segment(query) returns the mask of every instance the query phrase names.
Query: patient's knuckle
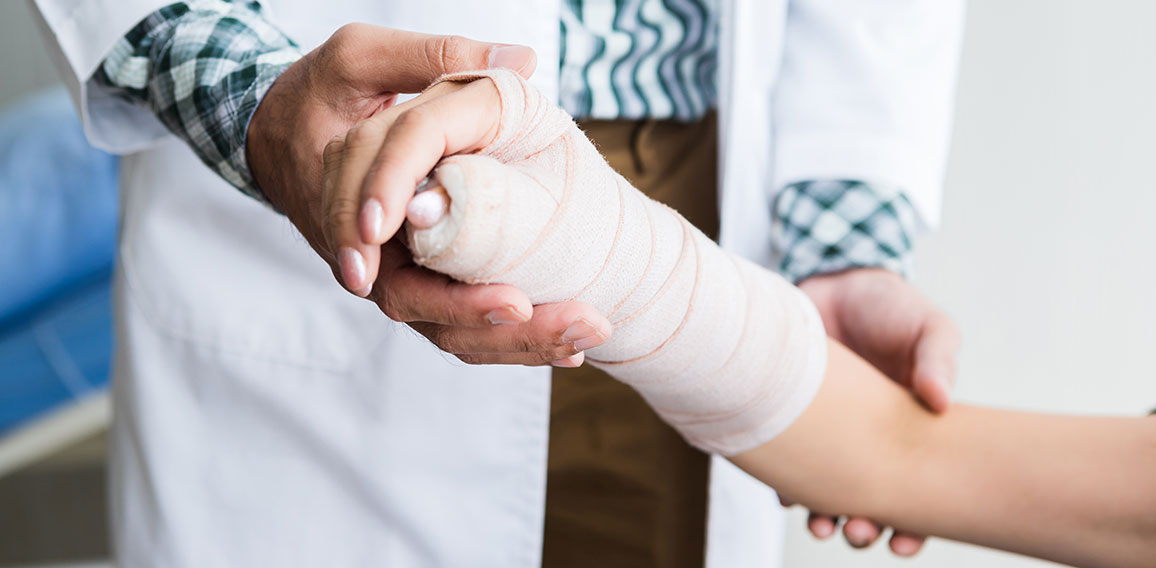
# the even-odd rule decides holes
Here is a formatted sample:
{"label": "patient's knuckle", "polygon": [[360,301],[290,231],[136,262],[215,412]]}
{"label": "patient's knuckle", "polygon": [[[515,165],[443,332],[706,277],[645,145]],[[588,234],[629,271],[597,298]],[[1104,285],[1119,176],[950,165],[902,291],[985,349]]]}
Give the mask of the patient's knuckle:
{"label": "patient's knuckle", "polygon": [[329,198],[329,202],[323,222],[323,233],[328,244],[332,246],[350,245],[356,243],[346,243],[341,241],[347,234],[343,229],[348,225],[354,222],[356,215],[356,198],[340,195],[335,195]]}
{"label": "patient's knuckle", "polygon": [[323,152],[323,156],[326,163],[337,158],[343,153],[346,143],[348,133],[336,135],[329,140],[326,145]]}
{"label": "patient's knuckle", "polygon": [[345,135],[339,135],[331,139],[326,145],[323,151],[323,172],[327,183],[330,182],[328,178],[337,172],[340,168],[345,148]]}
{"label": "patient's knuckle", "polygon": [[412,129],[415,130],[420,130],[428,127],[432,120],[433,116],[431,112],[423,104],[415,107],[408,109],[398,115],[394,123],[393,128],[404,131]]}
{"label": "patient's knuckle", "polygon": [[345,139],[345,146],[352,148],[361,148],[367,146],[374,146],[380,143],[386,133],[385,125],[376,120],[370,119],[361,121],[354,125],[347,133]]}
{"label": "patient's knuckle", "polygon": [[355,214],[357,209],[357,199],[355,196],[338,192],[334,192],[329,198],[329,206],[327,212],[327,221],[333,228],[337,228]]}

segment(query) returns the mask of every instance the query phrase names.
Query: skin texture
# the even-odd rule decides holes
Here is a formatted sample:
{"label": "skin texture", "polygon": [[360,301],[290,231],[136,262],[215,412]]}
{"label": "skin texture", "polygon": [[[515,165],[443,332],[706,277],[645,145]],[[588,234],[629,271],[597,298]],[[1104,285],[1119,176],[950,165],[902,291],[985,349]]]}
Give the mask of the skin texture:
{"label": "skin texture", "polygon": [[768,444],[731,458],[741,468],[816,510],[843,510],[922,534],[930,534],[1079,566],[1121,568],[1150,566],[1156,550],[1156,421],[1146,417],[1126,418],[1060,416],[957,405],[941,416],[930,412],[898,386],[840,344],[832,340],[827,377],[814,402],[795,424]]}
{"label": "skin texture", "polygon": [[[397,94],[419,92],[444,73],[490,67],[507,67],[529,77],[537,62],[530,48],[477,42],[458,37],[425,35],[360,24],[343,26],[330,39],[286,70],[270,89],[250,121],[246,148],[249,165],[260,188],[278,210],[284,213],[349,291],[374,301],[388,317],[408,324],[443,349],[470,363],[558,364],[571,367],[582,361],[566,331],[583,320],[609,335],[609,324],[589,306],[573,303],[534,307],[520,290],[507,286],[467,286],[413,265],[408,251],[399,242],[386,238],[368,245],[357,242],[356,218],[358,199],[329,191],[324,170],[326,146],[340,154],[347,140],[354,149],[384,133],[375,130],[404,115],[396,104]],[[368,170],[397,158],[390,153],[360,165]],[[396,226],[396,209],[384,209],[381,217]],[[345,175],[339,163],[329,173]]]}

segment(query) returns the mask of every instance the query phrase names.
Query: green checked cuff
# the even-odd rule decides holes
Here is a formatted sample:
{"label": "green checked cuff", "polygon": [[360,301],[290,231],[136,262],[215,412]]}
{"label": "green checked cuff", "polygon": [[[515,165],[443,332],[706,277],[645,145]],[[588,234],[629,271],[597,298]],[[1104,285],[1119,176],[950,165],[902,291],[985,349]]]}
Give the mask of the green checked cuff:
{"label": "green checked cuff", "polygon": [[814,275],[831,273],[859,267],[881,267],[907,276],[910,272],[912,241],[916,226],[916,213],[908,199],[897,189],[850,180],[821,180],[797,182],[786,186],[775,201],[776,241],[781,259],[780,270],[786,278],[796,283]]}
{"label": "green checked cuff", "polygon": [[268,203],[252,178],[245,156],[246,131],[250,120],[262,98],[278,76],[303,55],[294,43],[261,15],[259,2],[235,2],[228,0],[192,0],[171,4],[149,15],[118,41],[95,74],[93,79],[122,98],[151,110],[169,130],[189,144],[200,159],[216,173],[249,196]]}

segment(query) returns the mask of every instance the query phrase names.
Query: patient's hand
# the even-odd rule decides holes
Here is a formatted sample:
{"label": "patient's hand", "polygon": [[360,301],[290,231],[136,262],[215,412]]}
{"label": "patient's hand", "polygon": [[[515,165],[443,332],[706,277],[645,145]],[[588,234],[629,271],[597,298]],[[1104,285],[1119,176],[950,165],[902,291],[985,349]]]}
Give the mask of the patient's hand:
{"label": "patient's hand", "polygon": [[323,154],[322,229],[318,237],[329,251],[346,251],[359,261],[355,286],[344,265],[338,276],[349,289],[374,301],[390,319],[408,324],[443,350],[470,364],[502,364],[578,366],[584,361],[583,350],[602,344],[611,333],[611,323],[589,304],[577,301],[531,305],[529,298],[515,287],[501,284],[468,285],[414,264],[412,255],[395,234],[405,218],[406,207],[417,185],[444,156],[471,153],[491,142],[496,134],[501,111],[495,87],[488,80],[470,83],[441,82],[428,89],[418,97],[376,113],[330,141]]}
{"label": "patient's hand", "polygon": [[[950,404],[950,389],[955,379],[956,357],[960,342],[960,335],[953,321],[899,275],[885,269],[861,268],[807,279],[799,284],[818,307],[829,335],[847,346],[899,384],[911,390],[927,407],[936,412],[944,412]],[[856,547],[870,546],[881,535],[882,527],[867,518],[850,518],[842,529],[848,542]],[[925,537],[897,531],[890,541],[891,548],[897,555],[906,556],[917,554]],[[834,534],[837,520],[834,516],[812,512],[808,521],[809,530],[818,538],[826,538]]]}

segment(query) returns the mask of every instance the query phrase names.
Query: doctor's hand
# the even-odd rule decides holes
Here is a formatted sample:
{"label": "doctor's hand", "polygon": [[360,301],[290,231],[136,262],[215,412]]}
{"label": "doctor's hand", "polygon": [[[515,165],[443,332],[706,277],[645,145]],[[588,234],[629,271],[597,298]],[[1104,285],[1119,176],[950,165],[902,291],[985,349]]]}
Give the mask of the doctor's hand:
{"label": "doctor's hand", "polygon": [[[427,35],[353,23],[338,30],[331,38],[288,68],[274,83],[253,115],[247,134],[247,160],[255,180],[272,204],[290,220],[348,290],[374,300],[387,316],[409,324],[443,349],[470,363],[558,364],[572,367],[582,362],[581,350],[605,340],[610,324],[590,307],[582,304],[531,307],[528,297],[511,286],[467,286],[413,265],[409,253],[397,242],[385,238],[369,246],[356,242],[356,224],[351,233],[338,230],[341,213],[356,210],[361,182],[369,172],[392,172],[410,157],[413,149],[396,143],[376,153],[392,123],[411,127],[421,122],[404,110],[420,106],[412,102],[395,106],[398,93],[420,92],[444,73],[498,67],[514,69],[527,78],[535,68],[536,56],[529,47],[478,42],[458,37]],[[404,213],[404,201],[400,210],[387,209],[376,212],[391,223]],[[324,177],[327,146],[333,164],[331,180]],[[356,183],[358,192],[338,193],[343,184]],[[420,98],[433,101],[442,92]],[[391,131],[412,132],[408,127]]]}
{"label": "doctor's hand", "polygon": [[[398,233],[416,186],[443,156],[471,152],[484,146],[496,137],[500,108],[497,90],[490,80],[465,83],[443,82],[417,97],[366,119],[329,143],[324,154],[324,206],[327,217],[323,237],[331,250],[340,250],[339,256],[355,254],[365,266],[365,278],[372,282],[368,295],[393,320],[405,322],[445,351],[470,364],[509,364],[579,366],[584,360],[583,351],[604,342],[612,332],[610,322],[587,303],[571,302],[533,306],[521,292],[507,285],[468,285],[416,265]],[[350,274],[344,265],[338,277],[348,286],[362,274]]]}
{"label": "doctor's hand", "polygon": [[[394,106],[399,93],[419,93],[444,73],[492,67],[513,68],[528,77],[536,66],[536,55],[529,47],[484,43],[457,37],[420,34],[361,24],[344,25],[323,44],[290,66],[273,84],[254,113],[247,131],[246,156],[254,179],[274,207],[286,215],[319,254],[333,267],[339,270],[339,254],[323,236],[328,217],[323,192],[323,158],[325,147],[335,135],[344,135],[352,126]],[[362,278],[350,283],[350,290],[365,296],[373,279]],[[357,266],[346,266],[347,270],[356,271]]]}
{"label": "doctor's hand", "polygon": [[[829,335],[844,344],[892,379],[911,391],[933,412],[944,412],[950,406],[950,390],[955,379],[957,354],[960,343],[960,334],[954,322],[916,289],[896,273],[879,268],[859,268],[837,273],[812,277],[800,282],[799,286],[817,306]],[[867,518],[850,518],[843,527],[844,537],[855,547],[868,547],[879,538],[883,528]],[[901,556],[914,555],[921,549],[925,537],[896,530],[890,541],[891,550]],[[817,538],[826,538],[835,533],[837,519],[833,516],[811,512],[808,527]]]}

